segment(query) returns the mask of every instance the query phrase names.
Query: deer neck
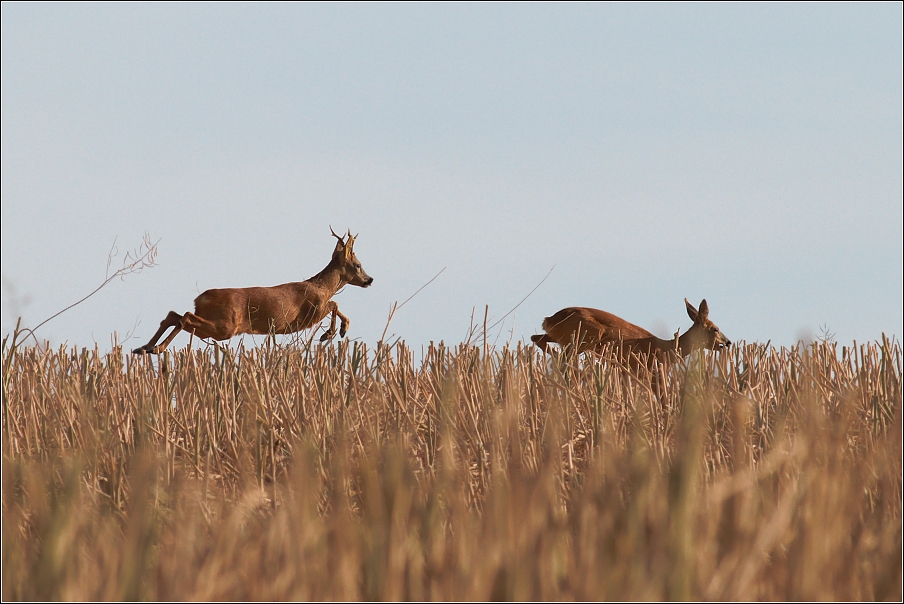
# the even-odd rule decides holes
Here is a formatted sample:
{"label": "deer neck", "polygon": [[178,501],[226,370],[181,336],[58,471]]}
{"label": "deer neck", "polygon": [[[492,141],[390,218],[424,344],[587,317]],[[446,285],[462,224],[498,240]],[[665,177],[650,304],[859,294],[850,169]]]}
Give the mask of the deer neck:
{"label": "deer neck", "polygon": [[332,260],[325,268],[316,275],[308,280],[322,289],[328,292],[331,297],[348,282],[342,279],[338,263]]}
{"label": "deer neck", "polygon": [[[686,357],[692,353],[695,350],[701,347],[695,336],[693,329],[686,332],[679,337],[678,340],[677,348],[682,357]],[[675,340],[673,338],[672,343],[672,348],[674,349]]]}
{"label": "deer neck", "polygon": [[[650,338],[651,350],[654,349],[664,353],[673,352],[676,350],[676,341],[674,337],[670,340],[666,340],[653,336]],[[680,345],[680,339],[679,341],[679,347]]]}

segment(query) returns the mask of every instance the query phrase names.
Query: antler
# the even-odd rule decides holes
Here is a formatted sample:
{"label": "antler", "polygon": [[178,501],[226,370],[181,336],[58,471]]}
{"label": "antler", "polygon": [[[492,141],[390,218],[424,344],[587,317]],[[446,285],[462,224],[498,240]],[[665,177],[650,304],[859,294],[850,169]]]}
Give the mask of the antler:
{"label": "antler", "polygon": [[339,242],[345,245],[346,243],[343,237],[336,234],[333,230],[331,226],[328,228],[330,228],[331,234],[339,240]]}

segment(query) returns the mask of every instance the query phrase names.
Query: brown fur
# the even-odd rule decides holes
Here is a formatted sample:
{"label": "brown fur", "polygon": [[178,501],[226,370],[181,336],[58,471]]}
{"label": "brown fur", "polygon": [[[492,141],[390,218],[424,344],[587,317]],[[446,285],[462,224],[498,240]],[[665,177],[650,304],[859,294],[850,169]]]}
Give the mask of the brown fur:
{"label": "brown fur", "polygon": [[684,335],[670,340],[663,340],[644,329],[610,313],[597,309],[582,307],[566,308],[543,320],[543,327],[547,334],[532,336],[531,340],[543,351],[548,352],[550,344],[554,343],[564,347],[576,344],[578,352],[600,352],[608,345],[618,345],[622,357],[627,358],[642,354],[650,358],[664,359],[670,352],[686,356],[695,350],[703,347],[712,349],[730,346],[731,342],[723,335],[717,326],[708,319],[708,306],[705,300],[701,302],[699,311],[685,299],[687,311],[694,324]]}
{"label": "brown fur", "polygon": [[[366,288],[374,281],[363,270],[353,251],[354,237],[349,234],[347,240],[333,233],[338,240],[330,262],[321,272],[306,281],[289,283],[270,287],[231,288],[206,290],[195,299],[195,313],[187,312],[182,316],[172,310],[161,323],[158,331],[147,344],[134,350],[135,354],[162,352],[180,331],[185,330],[199,337],[226,340],[240,334],[282,334],[293,333],[312,327],[331,314],[330,328],[321,336],[321,342],[335,335],[337,316],[341,321],[340,336],[345,337],[350,320],[338,310],[338,305],[330,298],[347,283]],[[170,327],[175,328],[161,344],[155,344]]]}

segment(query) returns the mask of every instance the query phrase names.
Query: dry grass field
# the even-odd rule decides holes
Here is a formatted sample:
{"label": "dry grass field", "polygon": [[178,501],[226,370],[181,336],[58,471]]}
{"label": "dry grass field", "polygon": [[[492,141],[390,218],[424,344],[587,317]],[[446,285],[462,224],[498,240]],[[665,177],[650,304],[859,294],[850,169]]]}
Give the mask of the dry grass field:
{"label": "dry grass field", "polygon": [[3,600],[369,599],[496,600],[900,600],[902,596],[902,346],[884,339],[847,348],[830,341],[789,349],[742,343],[720,353],[698,353],[672,367],[630,373],[609,357],[545,356],[533,347],[432,346],[424,350],[343,342],[331,346],[187,349],[143,357],[63,347],[59,349],[3,347],[2,592]]}

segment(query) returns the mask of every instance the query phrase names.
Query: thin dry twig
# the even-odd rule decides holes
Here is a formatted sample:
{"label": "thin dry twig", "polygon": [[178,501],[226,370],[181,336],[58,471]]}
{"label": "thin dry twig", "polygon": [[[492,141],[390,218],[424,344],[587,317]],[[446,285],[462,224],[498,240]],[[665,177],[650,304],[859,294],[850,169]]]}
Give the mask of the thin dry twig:
{"label": "thin dry twig", "polygon": [[123,266],[111,275],[109,271],[113,260],[118,254],[118,248],[115,239],[108,256],[104,281],[92,291],[85,296],[42,321],[32,328],[27,328],[17,331],[12,343],[14,347],[20,334],[35,340],[35,344],[39,345],[34,333],[45,324],[92,297],[116,278],[124,279],[127,275],[140,273],[145,269],[155,266],[158,251],[157,245],[160,241],[152,242],[147,232],[143,237],[143,242],[138,248],[127,252],[123,260]]}

